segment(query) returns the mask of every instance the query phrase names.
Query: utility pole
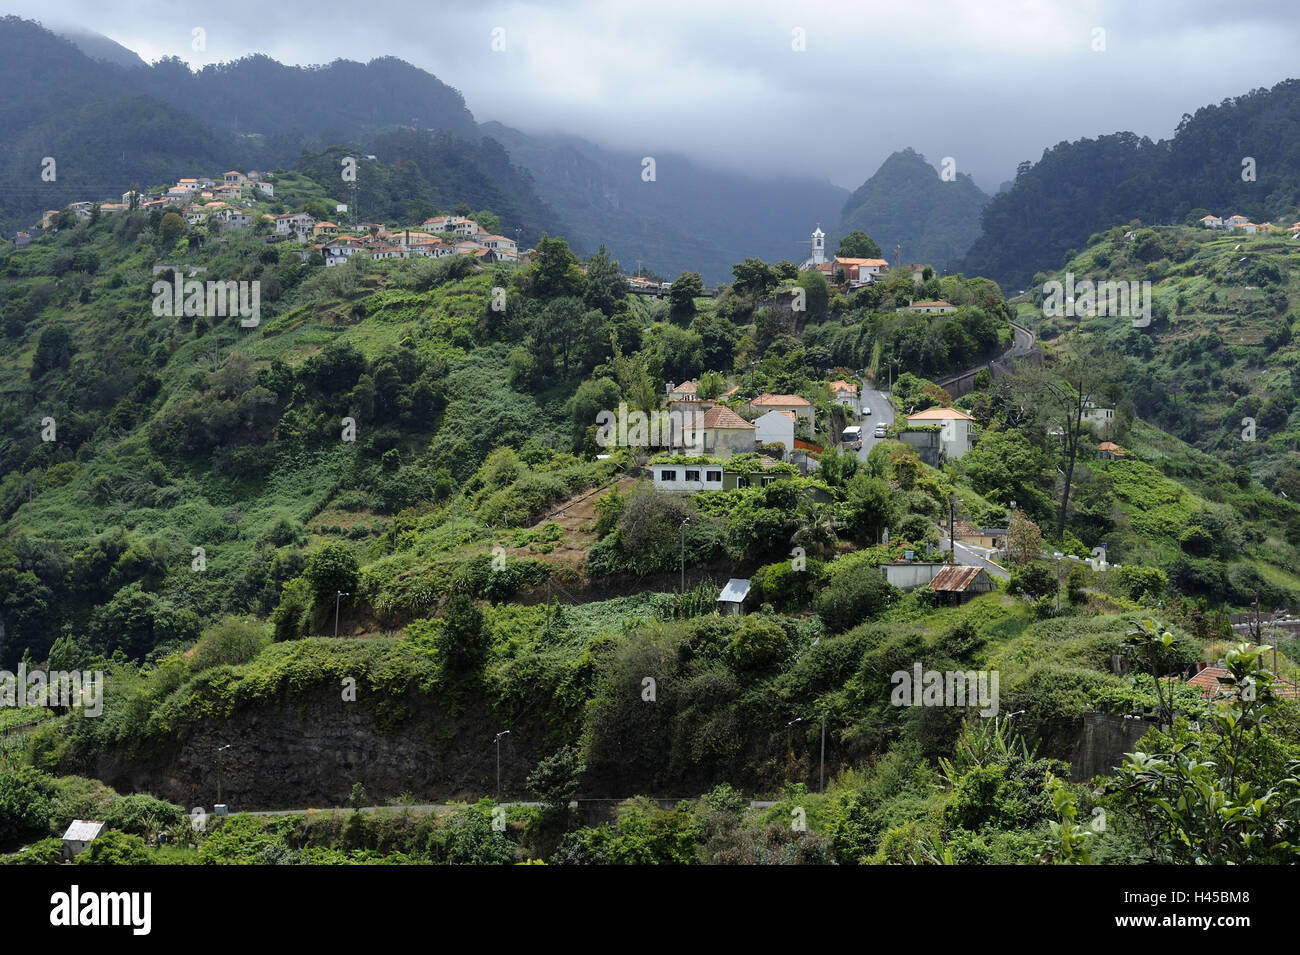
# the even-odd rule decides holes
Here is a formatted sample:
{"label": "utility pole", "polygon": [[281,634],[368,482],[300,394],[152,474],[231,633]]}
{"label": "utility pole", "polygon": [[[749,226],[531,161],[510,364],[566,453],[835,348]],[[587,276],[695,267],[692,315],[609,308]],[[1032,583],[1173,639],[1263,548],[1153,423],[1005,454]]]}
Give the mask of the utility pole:
{"label": "utility pole", "polygon": [[[217,804],[221,804],[222,800],[221,796],[222,792],[222,767],[223,761],[218,759],[218,783]],[[228,744],[215,750],[218,754],[230,748],[232,744]]]}
{"label": "utility pole", "polygon": [[819,793],[824,793],[825,744],[826,722],[826,710],[823,710],[822,718],[821,737],[820,771],[819,776]]}
{"label": "utility pole", "polygon": [[334,627],[334,637],[338,638],[339,612],[339,605],[342,596],[350,596],[350,594],[336,591],[336,613]]}
{"label": "utility pole", "polygon": [[509,735],[509,730],[497,733],[494,739],[494,743],[496,746],[496,758],[497,786],[496,790],[497,800],[499,803],[501,794],[500,771],[500,741],[505,735]]}
{"label": "utility pole", "polygon": [[684,574],[685,562],[685,549],[684,544],[686,527],[690,522],[690,518],[685,518],[680,525],[681,537],[681,591],[684,596],[685,590],[685,578]]}
{"label": "utility pole", "polygon": [[955,564],[955,538],[954,534],[955,516],[955,498],[950,497],[950,512],[949,529],[950,551],[950,564]]}

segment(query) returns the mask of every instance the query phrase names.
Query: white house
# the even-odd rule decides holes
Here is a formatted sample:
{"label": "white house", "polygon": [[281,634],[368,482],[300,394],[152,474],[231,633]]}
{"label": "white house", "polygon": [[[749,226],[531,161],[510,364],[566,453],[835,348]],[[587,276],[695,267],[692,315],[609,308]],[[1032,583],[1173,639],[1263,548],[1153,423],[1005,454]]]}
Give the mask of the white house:
{"label": "white house", "polygon": [[957,460],[970,450],[974,443],[974,419],[959,410],[952,408],[930,408],[907,417],[908,426],[940,426],[940,449],[946,456],[948,460]]}
{"label": "white house", "polygon": [[1245,226],[1250,221],[1244,216],[1235,214],[1223,220],[1223,227],[1230,230],[1236,228]]}
{"label": "white house", "polygon": [[280,215],[275,218],[275,234],[283,236],[294,235],[302,242],[306,242],[311,236],[316,219],[307,213],[300,212]]}
{"label": "white house", "polygon": [[1203,217],[1199,220],[1202,225],[1207,228],[1218,229],[1224,228],[1224,220],[1211,214]]}
{"label": "white house", "polygon": [[366,250],[365,245],[360,240],[349,237],[340,237],[331,240],[323,245],[321,249],[327,267],[344,264],[353,254]]}
{"label": "white house", "polygon": [[499,256],[512,257],[517,257],[518,252],[515,240],[503,236],[486,233],[475,235],[475,240],[481,245],[497,252]]}
{"label": "white house", "polygon": [[811,427],[813,420],[813,407],[812,402],[798,395],[776,395],[764,393],[754,398],[749,403],[752,410],[761,413],[774,410],[780,411],[784,410],[793,412],[796,416],[804,418]]}
{"label": "white house", "polygon": [[105,823],[96,821],[74,820],[63,835],[63,855],[65,859],[73,859],[88,847],[90,843],[102,833]]}
{"label": "white house", "polygon": [[1091,424],[1099,426],[1104,426],[1114,422],[1115,408],[1103,408],[1098,406],[1090,396],[1085,399],[1083,406],[1082,420]]}
{"label": "white house", "polygon": [[907,312],[929,314],[943,314],[957,310],[958,306],[943,300],[915,302],[906,308],[897,310],[901,312]]}
{"label": "white house", "polygon": [[425,220],[421,225],[430,231],[439,233],[444,232],[453,232],[460,236],[467,237],[477,236],[482,230],[474,220],[459,216],[441,216]]}
{"label": "white house", "polygon": [[762,445],[779,443],[784,446],[787,458],[794,449],[795,412],[786,410],[773,410],[762,415],[753,422],[755,430],[754,434],[756,443]]}
{"label": "white house", "polygon": [[829,383],[833,401],[848,408],[856,414],[860,414],[861,406],[858,383],[841,380],[836,380]]}
{"label": "white house", "polygon": [[267,181],[259,181],[257,184],[257,188],[263,193],[268,196],[274,197],[274,188],[273,184]]}
{"label": "white house", "polygon": [[673,463],[651,464],[653,484],[656,490],[694,492],[708,490],[723,490],[723,468],[720,462],[715,463],[700,463],[688,465]]}
{"label": "white house", "polygon": [[248,181],[246,176],[239,172],[231,170],[223,174],[223,183],[226,185],[241,185]]}

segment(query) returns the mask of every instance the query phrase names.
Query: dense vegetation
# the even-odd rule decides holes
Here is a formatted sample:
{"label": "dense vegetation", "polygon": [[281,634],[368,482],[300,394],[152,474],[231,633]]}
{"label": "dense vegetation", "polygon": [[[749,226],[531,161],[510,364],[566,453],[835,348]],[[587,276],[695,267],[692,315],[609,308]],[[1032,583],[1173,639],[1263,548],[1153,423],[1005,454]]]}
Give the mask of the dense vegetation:
{"label": "dense vegetation", "polygon": [[[1297,600],[1296,505],[1274,492],[1294,448],[1281,440],[1253,473],[1157,430],[1124,402],[1136,353],[1127,338],[1050,334],[1048,365],[996,380],[986,373],[957,401],[980,425],[975,449],[931,468],[908,443],[884,440],[862,458],[833,447],[851,416],[831,398],[829,378],[893,379],[894,402],[919,409],[953,402],[931,379],[998,354],[1010,343],[1012,308],[988,279],[900,272],[848,293],[787,262],[741,261],[715,299],[687,272],[662,301],[630,296],[618,263],[604,250],[580,260],[562,238],[540,237],[530,263],[482,267],[466,259],[324,262],[256,229],[223,231],[130,212],[61,221],[27,249],[0,248],[0,664],[105,671],[104,715],[38,711],[39,725],[0,745],[0,850],[27,848],[17,861],[50,861],[53,836],[76,814],[110,817],[116,831],[83,860],[187,862],[670,862],[719,861],[948,862],[1286,860],[1294,842],[1295,704],[1270,693],[1272,660],[1232,636],[1225,610]],[[337,699],[352,679],[366,727],[417,746],[437,706],[439,736],[486,738],[508,725],[530,764],[528,789],[550,806],[497,813],[485,802],[442,817],[409,809],[413,801],[464,795],[434,770],[406,794],[373,767],[331,782],[332,800],[353,813],[218,821],[197,835],[175,804],[106,791],[89,777],[125,760],[168,787],[166,758],[217,723]],[[743,416],[758,393],[799,394],[811,401],[818,470],[803,477],[780,445],[728,461],[734,472],[774,481],[687,496],[658,492],[636,472],[654,448],[604,448],[595,441],[597,411],[659,408],[664,384],[689,378]],[[959,606],[924,588],[901,594],[878,570],[910,551],[942,552],[940,531],[951,513],[980,527],[1010,523],[1012,579]],[[231,317],[154,315],[151,290],[154,266],[206,267],[208,276],[261,282],[263,311],[255,329]],[[1113,780],[1070,785],[1084,715],[1141,716],[1163,726]],[[919,663],[927,670],[998,672],[1003,720],[969,706],[896,706],[891,678]],[[311,169],[278,177],[277,197],[254,211],[330,206],[329,149]],[[634,800],[604,824],[568,811],[572,795],[620,800],[635,793],[702,796],[673,810]],[[1234,689],[1214,703],[1175,679],[1200,660],[1229,663]],[[746,577],[754,588],[744,617],[716,613],[719,584]],[[1260,246],[1273,301],[1289,306],[1288,261]],[[1083,396],[1121,410],[1109,430],[1080,423]],[[915,297],[946,298],[959,310],[933,317],[898,311]],[[1207,813],[1168,814],[1154,792],[1206,799]],[[813,795],[821,721],[827,728],[827,793]],[[1123,441],[1132,459],[1099,459],[1103,439]],[[777,808],[748,811],[743,794],[780,795]],[[462,195],[429,193],[420,202],[473,209]],[[1289,364],[1290,338],[1254,356]],[[1239,774],[1216,757],[1224,748],[1251,761]],[[1283,647],[1275,675],[1294,681],[1297,666]],[[1117,570],[1084,562],[1102,542]],[[1107,236],[1089,249],[1129,255]],[[1173,240],[1139,235],[1133,249]]]}
{"label": "dense vegetation", "polygon": [[[992,277],[1007,290],[1028,289],[1034,272],[1055,267],[1074,250],[1082,249],[1090,235],[1137,218],[1146,223],[1170,224],[1212,213],[1222,217],[1240,213],[1259,223],[1292,213],[1300,201],[1300,164],[1295,160],[1300,143],[1300,80],[1289,79],[1268,90],[1262,89],[1184,114],[1172,139],[1156,142],[1125,132],[1060,144],[1045,150],[1038,163],[1021,162],[1011,189],[995,197],[983,211],[981,234],[964,257],[952,262],[949,268]],[[1244,158],[1255,160],[1247,179]]]}

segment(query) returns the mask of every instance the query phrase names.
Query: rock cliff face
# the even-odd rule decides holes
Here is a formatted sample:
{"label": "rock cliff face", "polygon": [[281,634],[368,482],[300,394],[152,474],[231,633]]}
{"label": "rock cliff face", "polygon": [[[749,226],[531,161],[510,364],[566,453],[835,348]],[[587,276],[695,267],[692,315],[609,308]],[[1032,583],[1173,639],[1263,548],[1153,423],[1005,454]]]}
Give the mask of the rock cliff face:
{"label": "rock cliff face", "polygon": [[512,733],[500,741],[502,796],[526,799],[524,780],[539,760],[555,747],[545,748],[540,729],[529,726],[500,727],[487,709],[475,703],[457,707],[416,695],[378,712],[358,702],[344,703],[333,690],[311,692],[305,700],[246,709],[225,720],[216,719],[181,728],[170,741],[144,758],[128,758],[123,754],[103,754],[85,770],[122,792],[148,792],[186,807],[215,805],[220,774],[221,800],[238,810],[345,806],[354,782],[364,785],[368,804],[383,804],[407,791],[419,802],[471,801],[496,792],[496,732],[509,728]]}

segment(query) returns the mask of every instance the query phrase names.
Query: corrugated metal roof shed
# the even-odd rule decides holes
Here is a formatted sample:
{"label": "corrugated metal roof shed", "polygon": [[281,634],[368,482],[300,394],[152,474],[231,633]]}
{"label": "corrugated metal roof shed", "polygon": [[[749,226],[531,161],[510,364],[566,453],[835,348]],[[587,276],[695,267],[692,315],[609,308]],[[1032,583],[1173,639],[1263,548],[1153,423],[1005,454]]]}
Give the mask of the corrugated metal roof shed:
{"label": "corrugated metal roof shed", "polygon": [[961,565],[953,565],[942,570],[930,581],[930,588],[937,591],[952,592],[964,592],[971,588],[981,575],[987,576],[981,568]]}
{"label": "corrugated metal roof shed", "polygon": [[80,820],[74,820],[65,833],[62,839],[81,842],[93,840],[99,835],[105,824],[101,822]]}

